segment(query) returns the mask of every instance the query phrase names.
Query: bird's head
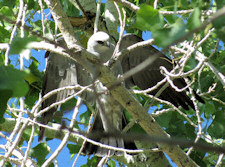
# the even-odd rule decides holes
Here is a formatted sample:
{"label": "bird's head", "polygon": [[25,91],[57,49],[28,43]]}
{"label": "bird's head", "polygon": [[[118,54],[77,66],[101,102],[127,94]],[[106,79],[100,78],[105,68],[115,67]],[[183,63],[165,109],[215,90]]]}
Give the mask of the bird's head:
{"label": "bird's head", "polygon": [[87,46],[87,51],[88,51],[97,56],[98,56],[101,61],[102,62],[104,63],[105,62],[111,57],[114,50],[114,45],[110,43],[110,37],[107,33],[100,31],[91,36],[88,41]]}

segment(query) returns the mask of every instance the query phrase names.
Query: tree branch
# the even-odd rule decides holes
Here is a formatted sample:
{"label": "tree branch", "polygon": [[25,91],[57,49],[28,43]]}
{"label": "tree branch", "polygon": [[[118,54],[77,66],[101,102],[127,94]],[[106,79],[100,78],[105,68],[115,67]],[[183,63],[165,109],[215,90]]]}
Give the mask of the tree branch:
{"label": "tree branch", "polygon": [[[133,141],[133,140],[150,143],[148,142],[156,143],[160,143],[164,145],[174,145],[172,146],[180,145],[184,147],[188,147],[192,146],[204,151],[210,151],[218,153],[225,153],[225,147],[215,146],[211,144],[200,143],[196,143],[193,141],[183,139],[171,138],[160,136],[155,136],[143,134],[137,134],[127,133],[123,134],[113,133],[108,133],[96,132],[87,134],[74,128],[72,129],[70,128],[62,129],[62,125],[54,123],[49,123],[53,126],[50,126],[46,125],[46,137],[49,138],[56,138],[62,140],[64,137],[68,132],[69,131],[70,133],[68,141],[70,141],[78,144],[82,144],[83,140],[87,140],[93,144],[106,148],[107,148],[120,151],[124,151],[128,153],[154,152],[159,152],[164,150],[162,150],[157,148],[153,149],[144,149],[132,150],[120,148],[115,147],[103,144],[100,143],[85,137],[84,135],[86,135],[91,138],[98,138],[99,136],[112,137],[118,137],[122,138],[127,141]],[[15,127],[16,121],[16,120],[12,118],[6,118],[4,123],[0,124],[0,129],[1,131],[10,132],[13,130],[13,124]],[[27,127],[29,129],[33,128],[32,127],[32,122],[30,122]],[[26,117],[22,121],[22,122],[26,121]]]}

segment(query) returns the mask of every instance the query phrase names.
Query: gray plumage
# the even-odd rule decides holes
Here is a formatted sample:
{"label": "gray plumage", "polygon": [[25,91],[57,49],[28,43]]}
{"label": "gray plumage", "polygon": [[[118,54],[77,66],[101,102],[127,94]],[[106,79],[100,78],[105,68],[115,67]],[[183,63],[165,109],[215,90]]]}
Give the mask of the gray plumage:
{"label": "gray plumage", "polygon": [[[144,47],[135,50],[129,53],[124,56],[121,63],[122,65],[123,71],[124,73],[128,71],[144,61],[148,58],[157,53],[159,53],[157,58],[145,69],[138,73],[137,73],[129,78],[125,81],[127,87],[130,88],[136,85],[141,89],[144,90],[151,87],[155,85],[165,77],[160,73],[160,66],[164,66],[169,72],[173,69],[173,65],[172,61],[161,52],[156,49],[153,46],[149,45]],[[181,92],[178,92],[170,86],[169,86],[160,94],[159,98],[170,102],[176,106],[180,106],[186,110],[189,110],[189,106],[194,109],[194,107],[193,103],[189,97],[187,95],[185,91]],[[124,35],[120,45],[120,50],[127,47],[144,40],[135,35],[131,34],[127,34],[125,35]],[[173,81],[175,85],[179,88],[183,88],[187,85],[186,84],[183,78],[180,78]],[[205,102],[194,92],[197,100],[203,103]],[[159,88],[151,92],[150,94],[154,95],[158,92],[161,87],[159,87]]]}
{"label": "gray plumage", "polygon": [[[107,88],[102,85],[102,83],[98,82],[96,86],[97,93],[98,92],[105,92],[104,94],[100,94],[96,97],[98,98],[97,102],[97,106],[99,113],[99,115],[101,119],[102,125],[101,129],[96,129],[99,131],[104,129],[105,132],[112,133],[121,133],[122,129],[122,122],[123,108],[109,92],[107,92]],[[88,51],[96,56],[100,59],[101,63],[104,63],[111,58],[112,55],[114,50],[114,46],[110,43],[110,39],[109,35],[103,32],[97,32],[97,33],[91,36],[88,42],[87,48],[87,52]],[[109,155],[107,156],[118,155],[123,155],[123,152],[121,152],[110,150],[104,148],[98,147],[93,151],[92,149],[87,149],[94,147],[89,145],[84,150],[85,154],[95,153],[95,155],[100,156]],[[124,141],[120,138],[111,137],[107,138],[101,138],[99,139],[101,143],[117,147],[124,148]],[[113,73],[117,76],[122,73],[122,68],[120,62],[118,61],[112,68]],[[95,120],[95,124],[98,123]]]}
{"label": "gray plumage", "polygon": [[[49,52],[46,52],[47,64],[43,80],[42,93],[42,97],[49,92],[55,89],[60,88],[67,86],[73,86],[79,83],[80,85],[85,86],[91,84],[92,82],[90,75],[87,71],[83,69],[81,65],[70,59],[58,54]],[[75,91],[73,90],[63,90],[65,91],[61,91],[58,93],[53,95],[45,100],[42,104],[41,109],[43,109],[47,107],[56,102],[58,102],[64,99],[68,96],[75,93]],[[43,124],[47,124],[52,118],[57,110],[59,106],[57,106],[50,109],[41,116],[41,123]],[[42,140],[44,136],[45,128],[41,127],[40,127],[38,139],[38,142]],[[84,92],[82,95],[83,98],[89,101],[93,100],[92,95],[88,95]],[[65,40],[64,42],[63,38],[58,38],[58,42],[62,47],[66,47]]]}

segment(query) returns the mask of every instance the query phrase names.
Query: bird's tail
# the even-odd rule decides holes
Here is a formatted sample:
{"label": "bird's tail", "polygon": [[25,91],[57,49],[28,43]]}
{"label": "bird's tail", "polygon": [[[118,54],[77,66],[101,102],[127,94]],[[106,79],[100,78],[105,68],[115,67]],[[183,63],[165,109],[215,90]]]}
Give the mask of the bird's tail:
{"label": "bird's tail", "polygon": [[[82,154],[93,154],[100,157],[107,156],[111,156],[115,155],[118,156],[122,156],[124,153],[122,151],[118,151],[110,149],[97,146],[88,142],[87,142],[82,152],[84,153]],[[99,140],[99,142],[106,145],[120,148],[124,148],[124,143],[123,139],[119,138],[111,137],[104,137]]]}
{"label": "bird's tail", "polygon": [[39,130],[38,138],[38,142],[41,142],[42,141],[44,137],[45,129],[44,127],[40,127]]}
{"label": "bird's tail", "polygon": [[[48,112],[43,113],[41,117],[41,124],[47,125],[48,123],[52,118],[55,112],[56,110],[57,112],[57,107],[55,107],[51,108]],[[45,132],[45,128],[44,127],[40,127],[39,130],[38,138],[38,142],[41,142],[43,140]]]}
{"label": "bird's tail", "polygon": [[[135,143],[133,142],[128,141],[124,141],[122,138],[99,135],[101,134],[98,132],[104,133],[104,130],[101,119],[99,114],[98,113],[94,121],[93,127],[91,131],[92,134],[95,134],[96,131],[98,136],[93,137],[93,140],[101,143],[107,145],[120,148],[133,149],[137,149]],[[82,151],[82,153],[88,155],[93,154],[100,157],[107,156],[114,156],[112,155],[120,156],[124,155],[124,152],[101,147],[93,144],[89,142],[86,142]],[[125,120],[123,120],[123,127],[125,127]],[[116,133],[120,133],[122,132],[118,132]]]}

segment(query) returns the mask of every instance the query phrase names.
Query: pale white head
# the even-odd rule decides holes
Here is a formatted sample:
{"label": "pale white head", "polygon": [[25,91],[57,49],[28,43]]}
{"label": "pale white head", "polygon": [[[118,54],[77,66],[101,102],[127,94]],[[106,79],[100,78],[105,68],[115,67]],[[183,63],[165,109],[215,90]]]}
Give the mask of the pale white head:
{"label": "pale white head", "polygon": [[88,41],[87,46],[87,50],[93,54],[99,57],[99,58],[103,63],[107,61],[112,55],[114,50],[114,45],[110,43],[110,37],[107,33],[100,31],[91,36]]}

